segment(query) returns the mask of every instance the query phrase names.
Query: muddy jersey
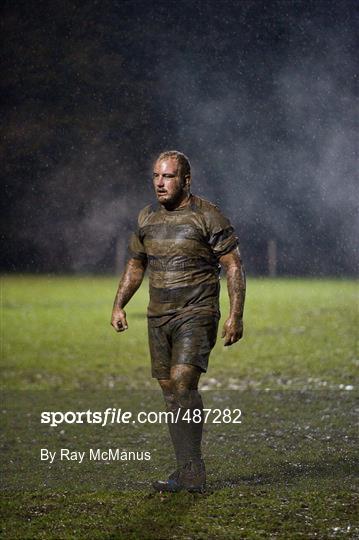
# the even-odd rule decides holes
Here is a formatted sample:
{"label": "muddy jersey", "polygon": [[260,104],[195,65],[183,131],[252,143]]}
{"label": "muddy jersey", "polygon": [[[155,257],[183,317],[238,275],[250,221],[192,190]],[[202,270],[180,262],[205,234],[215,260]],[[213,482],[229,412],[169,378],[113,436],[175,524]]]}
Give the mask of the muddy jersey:
{"label": "muddy jersey", "polygon": [[177,209],[169,211],[159,204],[146,206],[139,214],[137,231],[133,233],[129,246],[130,257],[140,259],[148,263],[150,300],[147,314],[153,324],[162,324],[172,317],[191,312],[219,314],[219,258],[237,247],[237,240],[230,222],[215,205],[197,196],[191,195],[187,205]]}

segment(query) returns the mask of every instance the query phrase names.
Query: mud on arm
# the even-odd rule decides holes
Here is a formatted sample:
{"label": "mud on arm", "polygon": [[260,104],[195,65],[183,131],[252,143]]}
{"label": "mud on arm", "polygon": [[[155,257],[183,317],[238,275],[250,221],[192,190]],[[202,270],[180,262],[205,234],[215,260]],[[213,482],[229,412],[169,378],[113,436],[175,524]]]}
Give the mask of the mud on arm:
{"label": "mud on arm", "polygon": [[147,265],[147,262],[136,258],[130,258],[127,263],[124,271],[122,275],[114,301],[111,319],[110,323],[118,333],[128,329],[125,310],[123,309],[135,293],[140,286],[143,280]]}
{"label": "mud on arm", "polygon": [[223,327],[222,338],[224,338],[224,345],[228,346],[238,341],[243,335],[243,316],[246,288],[246,280],[244,267],[241,260],[239,249],[237,248],[219,258],[219,261],[226,273],[227,279],[227,286],[230,303],[230,313]]}

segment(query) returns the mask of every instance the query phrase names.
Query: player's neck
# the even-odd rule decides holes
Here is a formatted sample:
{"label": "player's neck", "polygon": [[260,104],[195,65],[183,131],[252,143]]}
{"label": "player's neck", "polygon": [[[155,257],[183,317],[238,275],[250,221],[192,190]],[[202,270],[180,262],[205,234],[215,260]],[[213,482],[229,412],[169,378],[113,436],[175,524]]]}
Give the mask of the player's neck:
{"label": "player's neck", "polygon": [[188,205],[189,201],[191,197],[192,196],[190,192],[188,192],[183,199],[176,207],[176,209],[181,208]]}
{"label": "player's neck", "polygon": [[171,205],[162,205],[166,210],[171,211],[180,209],[188,205],[192,195],[189,191],[188,193],[185,193],[183,197],[178,201]]}

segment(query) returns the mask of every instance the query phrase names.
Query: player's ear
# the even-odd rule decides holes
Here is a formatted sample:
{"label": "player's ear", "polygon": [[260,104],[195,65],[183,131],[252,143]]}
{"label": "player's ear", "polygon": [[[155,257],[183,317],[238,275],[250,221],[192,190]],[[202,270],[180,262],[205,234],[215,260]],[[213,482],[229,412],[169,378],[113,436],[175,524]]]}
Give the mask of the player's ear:
{"label": "player's ear", "polygon": [[184,179],[185,181],[185,185],[188,187],[190,186],[191,182],[191,176],[192,175],[189,174],[185,175]]}

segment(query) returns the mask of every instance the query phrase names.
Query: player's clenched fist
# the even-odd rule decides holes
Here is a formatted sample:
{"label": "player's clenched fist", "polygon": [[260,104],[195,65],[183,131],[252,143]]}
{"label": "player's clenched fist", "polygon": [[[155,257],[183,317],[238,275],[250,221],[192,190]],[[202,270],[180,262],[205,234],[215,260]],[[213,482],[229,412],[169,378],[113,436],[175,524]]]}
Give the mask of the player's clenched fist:
{"label": "player's clenched fist", "polygon": [[126,331],[128,327],[126,318],[126,314],[124,310],[118,307],[114,307],[112,312],[111,323],[110,323],[117,332],[121,332]]}
{"label": "player's clenched fist", "polygon": [[243,323],[242,319],[228,318],[224,325],[221,338],[224,338],[224,346],[229,346],[241,339],[243,335]]}

